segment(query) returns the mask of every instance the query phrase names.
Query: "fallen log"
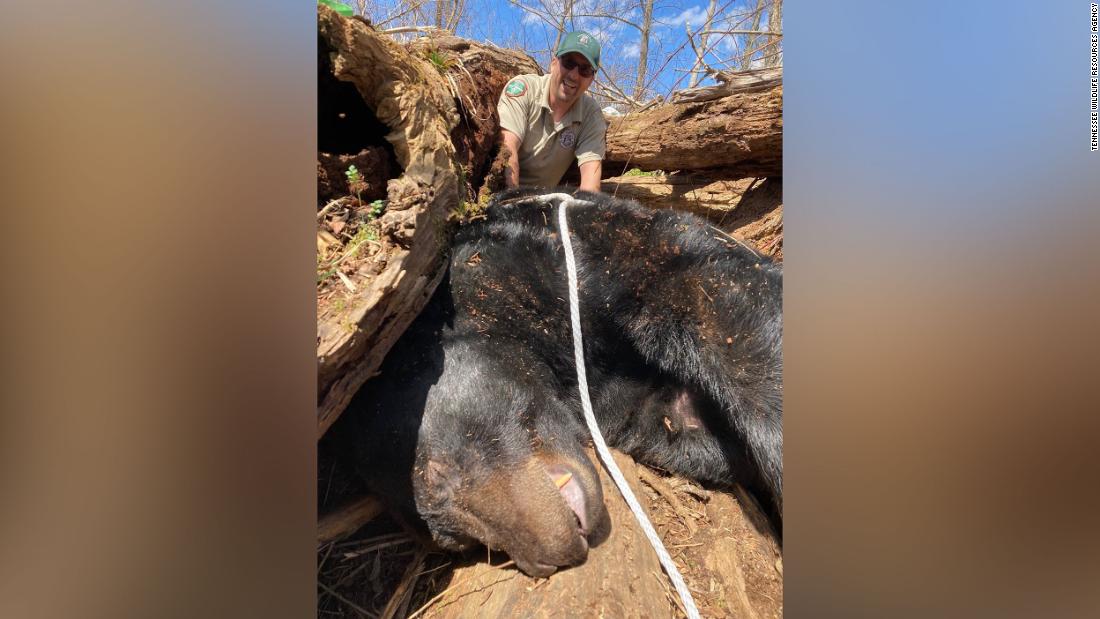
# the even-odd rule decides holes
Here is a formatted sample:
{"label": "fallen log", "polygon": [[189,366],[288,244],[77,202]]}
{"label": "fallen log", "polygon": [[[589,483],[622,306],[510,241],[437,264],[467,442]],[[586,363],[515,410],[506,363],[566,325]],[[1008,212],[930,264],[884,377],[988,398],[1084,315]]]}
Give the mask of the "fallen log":
{"label": "fallen log", "polygon": [[318,318],[318,436],[323,435],[364,381],[376,371],[389,349],[425,304],[444,273],[443,249],[449,237],[441,233],[450,212],[460,201],[450,133],[459,120],[452,96],[433,67],[361,20],[345,18],[323,5],[318,6],[319,52],[338,80],[352,83],[379,123],[389,131],[383,136],[392,148],[401,173],[387,182],[387,209],[379,220],[385,259],[378,272],[356,274],[360,281],[347,281],[350,294],[331,304]]}
{"label": "fallen log", "polygon": [[611,119],[607,135],[607,149],[604,164],[605,176],[618,176],[633,168],[670,171],[707,170],[712,176],[730,179],[750,177],[782,176],[782,83],[776,83],[764,89],[735,92],[716,99],[694,102],[666,103],[644,112]]}

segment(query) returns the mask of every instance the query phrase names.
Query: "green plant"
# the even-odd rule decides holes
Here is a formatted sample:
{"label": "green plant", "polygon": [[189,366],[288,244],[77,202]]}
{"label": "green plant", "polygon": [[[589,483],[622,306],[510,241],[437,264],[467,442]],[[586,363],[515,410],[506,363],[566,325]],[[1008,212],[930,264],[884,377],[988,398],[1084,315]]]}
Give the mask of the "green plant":
{"label": "green plant", "polygon": [[347,177],[349,189],[355,193],[358,204],[362,207],[362,203],[360,195],[365,184],[360,173],[353,163],[345,172],[345,176]]}
{"label": "green plant", "polygon": [[368,222],[378,218],[382,213],[386,206],[386,200],[378,199],[370,202],[370,210],[368,214]]}
{"label": "green plant", "polygon": [[633,168],[624,173],[624,176],[649,176],[647,177],[657,176],[661,171],[644,171],[639,168]]}
{"label": "green plant", "polygon": [[439,73],[444,73],[456,64],[455,60],[451,58],[443,52],[430,47],[425,53],[425,57],[436,69]]}

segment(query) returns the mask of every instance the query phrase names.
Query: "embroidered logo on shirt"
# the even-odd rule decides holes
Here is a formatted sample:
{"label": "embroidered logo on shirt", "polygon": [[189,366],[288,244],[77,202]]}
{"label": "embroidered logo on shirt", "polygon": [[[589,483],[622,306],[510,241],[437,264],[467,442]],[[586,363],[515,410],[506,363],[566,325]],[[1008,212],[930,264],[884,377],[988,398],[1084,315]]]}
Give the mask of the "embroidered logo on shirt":
{"label": "embroidered logo on shirt", "polygon": [[576,136],[572,129],[564,129],[559,138],[559,142],[562,147],[568,149],[573,147],[576,142]]}
{"label": "embroidered logo on shirt", "polygon": [[513,80],[505,87],[505,94],[511,97],[519,97],[525,94],[527,87],[525,83],[519,80]]}

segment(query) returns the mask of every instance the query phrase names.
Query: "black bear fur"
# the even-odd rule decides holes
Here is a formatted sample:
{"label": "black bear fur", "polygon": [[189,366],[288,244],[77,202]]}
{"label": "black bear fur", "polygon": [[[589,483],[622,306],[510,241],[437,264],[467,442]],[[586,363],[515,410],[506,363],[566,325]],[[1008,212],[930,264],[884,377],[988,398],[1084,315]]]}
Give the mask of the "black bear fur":
{"label": "black bear fur", "polygon": [[[606,535],[606,514],[600,486],[586,446],[591,442],[582,418],[574,361],[564,257],[555,207],[537,199],[546,190],[518,189],[496,195],[484,219],[459,229],[453,244],[449,272],[422,313],[388,355],[378,377],[368,382],[345,412],[341,431],[367,484],[444,548],[459,550],[479,542],[508,552],[524,572],[540,576],[583,561],[589,545]],[[588,381],[597,420],[608,443],[640,461],[689,478],[718,483],[740,482],[760,500],[778,532],[782,518],[782,279],[781,267],[692,215],[653,209],[600,194],[573,192],[583,203],[568,207],[568,219],[579,272],[579,297]]]}

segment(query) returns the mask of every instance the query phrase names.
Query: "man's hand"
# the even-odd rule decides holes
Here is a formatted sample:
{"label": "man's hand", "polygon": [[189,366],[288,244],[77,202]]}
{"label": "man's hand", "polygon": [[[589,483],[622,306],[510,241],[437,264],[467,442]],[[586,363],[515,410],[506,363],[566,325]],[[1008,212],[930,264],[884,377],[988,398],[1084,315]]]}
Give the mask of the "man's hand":
{"label": "man's hand", "polygon": [[505,170],[505,185],[509,188],[517,187],[519,184],[519,153],[521,142],[520,138],[514,133],[503,128],[501,131],[503,147],[507,152],[507,166]]}
{"label": "man's hand", "polygon": [[582,190],[599,193],[601,189],[602,163],[600,160],[586,162],[580,165],[579,168],[581,179],[579,188]]}

